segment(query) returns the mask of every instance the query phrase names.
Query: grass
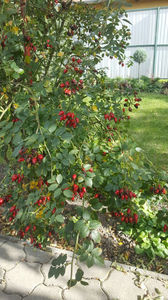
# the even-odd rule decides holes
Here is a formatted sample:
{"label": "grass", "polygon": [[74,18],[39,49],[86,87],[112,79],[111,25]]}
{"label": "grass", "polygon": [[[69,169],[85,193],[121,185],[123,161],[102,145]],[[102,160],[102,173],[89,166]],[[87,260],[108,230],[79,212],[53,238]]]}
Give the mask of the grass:
{"label": "grass", "polygon": [[138,109],[133,111],[130,115],[131,116],[130,123],[128,131],[130,135],[134,138],[138,146],[145,150],[147,156],[153,163],[157,167],[164,170],[168,171],[168,96],[157,94],[145,94],[147,93],[139,95],[142,99],[141,105]]}

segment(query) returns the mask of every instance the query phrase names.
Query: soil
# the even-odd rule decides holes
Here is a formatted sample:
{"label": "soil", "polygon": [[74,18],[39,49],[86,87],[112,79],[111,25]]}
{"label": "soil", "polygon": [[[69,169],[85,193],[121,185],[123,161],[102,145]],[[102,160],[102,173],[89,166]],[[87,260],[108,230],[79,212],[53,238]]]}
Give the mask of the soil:
{"label": "soil", "polygon": [[[123,263],[129,265],[135,266],[139,268],[143,268],[160,273],[168,274],[168,267],[166,259],[161,258],[157,257],[153,260],[145,255],[139,255],[135,253],[134,246],[137,244],[130,237],[126,235],[122,232],[117,229],[118,221],[114,218],[107,214],[99,214],[99,219],[102,224],[99,230],[101,237],[101,242],[99,246],[102,250],[102,253],[104,258],[113,262]],[[5,234],[9,235],[16,236],[16,232],[11,230],[10,225],[3,216],[3,209],[4,208],[0,207],[0,234]],[[74,204],[68,202],[65,207],[65,212],[64,210],[65,216],[68,212],[73,214],[74,209],[74,205],[81,205],[80,201],[78,201]],[[62,240],[53,241],[59,248],[63,248],[69,250],[73,250],[72,246],[68,246],[66,242]],[[5,172],[5,166],[0,165],[0,181],[1,181]]]}

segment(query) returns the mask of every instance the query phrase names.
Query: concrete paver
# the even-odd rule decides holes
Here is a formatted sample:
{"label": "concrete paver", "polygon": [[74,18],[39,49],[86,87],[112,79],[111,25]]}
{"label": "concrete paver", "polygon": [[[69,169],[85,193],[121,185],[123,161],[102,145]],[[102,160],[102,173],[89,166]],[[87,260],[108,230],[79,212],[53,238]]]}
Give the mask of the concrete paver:
{"label": "concrete paver", "polygon": [[62,299],[61,295],[62,291],[63,290],[58,287],[48,287],[42,284],[40,284],[35,288],[31,294],[31,295],[25,297],[24,300],[60,300]]}
{"label": "concrete paver", "polygon": [[164,298],[164,300],[168,300],[168,281],[167,284],[167,289],[163,282],[152,278],[147,278],[144,282],[144,283],[148,290],[150,295],[153,297],[155,297],[159,296],[160,293]]}
{"label": "concrete paver", "polygon": [[5,292],[9,294],[10,293],[18,294],[23,296],[28,295],[32,291],[34,287],[41,283],[43,283],[43,277],[40,271],[40,267],[42,267],[38,264],[25,262],[21,262],[14,268],[6,273],[6,283]]}
{"label": "concrete paver", "polygon": [[100,286],[100,282],[97,280],[93,280],[93,279],[89,281],[89,285],[88,286],[84,286],[79,283],[75,286],[68,290],[65,290],[64,295],[64,299],[67,300],[88,300],[108,300],[107,296],[106,295],[102,290]]}
{"label": "concrete paver", "polygon": [[137,296],[142,296],[145,294],[143,289],[138,288],[134,283],[134,281],[136,278],[134,274],[132,273],[124,273],[120,271],[114,270],[112,270],[109,276],[102,284],[103,288],[107,293],[109,295],[109,299],[113,299],[126,300],[126,299],[131,300],[137,300]]}
{"label": "concrete paver", "polygon": [[52,256],[51,253],[45,252],[33,247],[27,246],[25,246],[26,260],[27,261],[33,263],[45,263],[49,262]]}
{"label": "concrete paver", "polygon": [[6,270],[9,270],[15,266],[18,261],[24,260],[25,256],[25,254],[23,250],[23,245],[22,245],[18,243],[14,243],[11,241],[7,241],[7,242],[1,245],[0,250],[0,266]]}
{"label": "concrete paver", "polygon": [[4,293],[1,291],[0,292],[0,299],[3,300],[21,300],[21,297],[18,295],[8,295]]}
{"label": "concrete paver", "polygon": [[14,240],[0,236],[0,300],[88,300],[137,300],[138,295],[142,297],[147,295],[153,299],[160,295],[164,300],[168,300],[168,275],[164,275],[120,264],[112,264],[108,261],[105,261],[105,266],[95,266],[88,268],[82,263],[75,261],[73,279],[79,266],[84,270],[84,277],[89,284],[88,286],[83,286],[79,283],[75,286],[69,289],[67,287],[67,283],[70,278],[70,264],[67,265],[65,276],[60,276],[56,279],[53,277],[49,279],[48,274],[51,265],[51,261],[62,253],[68,255],[68,263],[72,258],[72,252],[50,247],[51,253],[45,252],[31,247],[26,243],[15,238]]}
{"label": "concrete paver", "polygon": [[78,263],[78,264],[80,267],[84,272],[84,277],[87,278],[91,278],[89,279],[93,278],[97,279],[97,278],[102,280],[106,278],[108,274],[111,269],[110,266],[111,266],[111,262],[105,262],[107,263],[103,266],[99,265],[95,265],[90,268],[88,268],[86,264],[79,262]]}

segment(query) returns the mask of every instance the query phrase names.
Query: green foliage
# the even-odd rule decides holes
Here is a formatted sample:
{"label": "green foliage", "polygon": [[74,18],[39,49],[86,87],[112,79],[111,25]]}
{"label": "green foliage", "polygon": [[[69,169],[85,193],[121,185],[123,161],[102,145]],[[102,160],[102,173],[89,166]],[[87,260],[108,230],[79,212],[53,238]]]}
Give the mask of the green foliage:
{"label": "green foliage", "polygon": [[139,50],[141,49],[137,50],[136,50],[133,55],[133,60],[139,64],[143,63],[143,61],[144,63],[147,57],[147,55],[145,51],[143,50]]}
{"label": "green foliage", "polygon": [[124,78],[106,79],[106,85],[110,90],[115,88],[119,89],[122,93],[134,90],[139,92],[152,93],[164,93],[164,91],[166,88],[166,83],[162,83],[159,78],[150,78],[145,76],[141,76],[139,80],[134,78],[122,79]]}
{"label": "green foliage", "polygon": [[[122,90],[116,88],[112,92],[106,89],[106,80],[105,73],[96,66],[104,55],[117,57],[121,63],[125,59],[124,51],[128,45],[130,33],[127,27],[126,13],[122,10],[114,10],[112,14],[108,8],[97,10],[93,7],[82,3],[71,5],[71,2],[61,2],[38,0],[34,3],[29,0],[21,2],[11,1],[5,1],[1,9],[0,73],[1,90],[0,143],[0,150],[5,159],[5,152],[10,150],[14,161],[8,171],[4,180],[4,192],[0,203],[4,208],[4,214],[20,238],[29,239],[34,246],[40,248],[45,248],[54,238],[64,240],[74,245],[74,251],[71,263],[71,275],[67,285],[71,287],[78,282],[87,285],[83,279],[83,272],[80,268],[73,279],[73,263],[76,256],[90,267],[95,263],[103,265],[102,251],[99,245],[101,238],[98,230],[101,224],[98,219],[98,212],[126,211],[130,206],[135,218],[125,224],[126,229],[132,228],[131,232],[135,237],[140,227],[142,210],[137,199],[141,199],[141,194],[148,194],[149,185],[159,183],[159,175],[145,160],[141,148],[133,144],[127,133],[127,128],[129,123],[128,106],[129,111],[139,106],[139,99],[136,91],[129,88]],[[65,274],[67,263],[67,255],[61,255],[53,260],[49,273],[49,278]],[[157,245],[167,245],[166,234],[159,241],[154,250],[158,255],[162,256],[166,254],[164,249],[160,250]],[[165,183],[163,179],[159,191],[165,195]],[[66,212],[67,202],[71,207],[71,211]],[[153,233],[155,239],[161,226]],[[141,246],[143,237],[138,233]],[[71,205],[74,200],[78,205]],[[144,246],[143,251],[149,248]]]}

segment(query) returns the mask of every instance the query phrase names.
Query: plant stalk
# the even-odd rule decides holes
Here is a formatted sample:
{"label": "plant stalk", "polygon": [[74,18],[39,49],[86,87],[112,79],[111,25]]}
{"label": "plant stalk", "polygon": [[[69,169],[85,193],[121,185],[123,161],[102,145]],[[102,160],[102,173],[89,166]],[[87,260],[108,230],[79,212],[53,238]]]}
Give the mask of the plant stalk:
{"label": "plant stalk", "polygon": [[79,231],[76,238],[75,246],[72,258],[71,264],[71,268],[70,281],[70,288],[71,286],[72,279],[73,273],[73,265],[76,251],[78,246],[79,236]]}

